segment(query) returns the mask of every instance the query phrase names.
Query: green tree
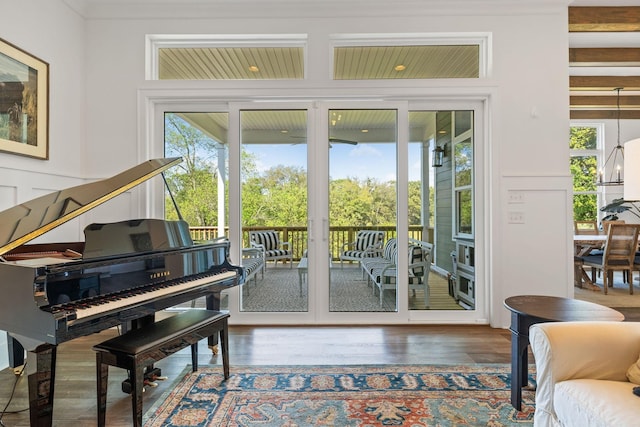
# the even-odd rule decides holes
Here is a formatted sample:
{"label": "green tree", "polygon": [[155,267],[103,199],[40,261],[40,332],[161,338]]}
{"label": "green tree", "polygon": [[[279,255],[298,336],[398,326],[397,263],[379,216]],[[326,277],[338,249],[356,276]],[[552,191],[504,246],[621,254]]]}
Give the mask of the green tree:
{"label": "green tree", "polygon": [[280,165],[267,170],[262,174],[246,179],[242,186],[243,225],[248,226],[305,226],[307,221],[307,182],[306,173],[302,168]]}
{"label": "green tree", "polygon": [[[178,115],[170,113],[165,116],[165,154],[170,157],[182,157],[183,162],[165,172],[165,178],[183,217],[191,226],[208,226],[215,225],[217,221],[217,143],[199,130],[185,121]],[[178,219],[178,215],[170,198],[168,196],[165,205],[165,215],[167,219]]]}
{"label": "green tree", "polygon": [[[176,114],[167,114],[165,121],[165,149],[167,157],[179,156],[183,158],[182,164],[165,172],[167,183],[185,220],[192,226],[215,226],[218,221],[218,198],[217,169],[219,144]],[[255,155],[243,149],[241,153],[242,199],[242,223],[246,226],[293,226],[304,227],[307,223],[307,176],[304,168],[279,165],[262,172],[257,169],[258,160]],[[394,181],[382,182],[372,178],[362,180],[347,178],[330,181],[330,215],[333,225],[367,227],[396,224],[396,185]],[[409,184],[409,218],[411,226],[420,224],[422,203],[419,180]],[[178,215],[169,196],[166,197],[166,219],[177,219]],[[433,191],[429,196],[433,203]]]}
{"label": "green tree", "polygon": [[[597,194],[595,194],[596,188],[597,166],[597,157],[594,155],[586,155],[584,156],[571,156],[570,161],[570,172],[573,178],[573,187],[574,193],[589,192],[592,194],[575,194],[573,206],[574,220],[597,220]],[[597,148],[597,129],[593,127],[571,127],[569,145],[572,150],[592,150]]]}
{"label": "green tree", "polygon": [[332,225],[339,226],[369,226],[376,225],[379,223],[371,221],[371,214],[373,203],[373,196],[357,179],[351,178],[332,180],[330,183],[330,216]]}

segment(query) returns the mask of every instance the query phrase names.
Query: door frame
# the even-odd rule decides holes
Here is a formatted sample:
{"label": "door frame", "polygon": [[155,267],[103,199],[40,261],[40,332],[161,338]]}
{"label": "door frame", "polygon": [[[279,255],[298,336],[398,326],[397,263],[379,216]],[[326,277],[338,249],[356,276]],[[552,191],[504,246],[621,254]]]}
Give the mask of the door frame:
{"label": "door frame", "polygon": [[[307,105],[316,115],[331,108],[352,108],[366,109],[378,104],[382,108],[392,109],[391,105],[398,105],[398,187],[398,230],[406,229],[407,195],[408,175],[399,171],[407,171],[407,143],[399,143],[408,140],[408,126],[403,127],[400,123],[408,123],[408,111],[418,109],[435,110],[473,110],[479,118],[474,121],[474,151],[476,155],[474,166],[475,188],[474,186],[476,229],[476,289],[476,309],[468,311],[428,310],[408,310],[408,291],[400,291],[398,297],[398,311],[390,313],[372,312],[344,313],[328,312],[328,295],[326,301],[327,311],[320,315],[310,303],[308,313],[256,313],[238,312],[238,288],[229,289],[229,310],[234,319],[233,324],[418,324],[441,323],[456,324],[488,324],[490,293],[489,285],[490,268],[486,250],[490,248],[489,235],[486,231],[490,225],[489,204],[484,202],[490,195],[489,188],[492,177],[484,174],[489,171],[490,151],[486,143],[489,139],[489,115],[491,94],[458,94],[452,99],[440,94],[433,97],[427,94],[408,96],[389,96],[385,102],[379,98],[368,100],[361,97],[337,96],[331,101],[323,100],[321,95],[314,101],[284,101],[276,96],[270,97],[272,103],[266,101],[267,97],[255,98],[248,96],[240,102],[227,101],[234,98],[228,94],[200,93],[196,96],[189,91],[176,89],[167,91],[143,90],[139,97],[139,134],[138,155],[140,159],[164,157],[163,112],[191,111],[204,112],[212,111],[229,113],[229,190],[231,261],[239,265],[242,242],[240,237],[239,148],[234,155],[233,145],[239,147],[239,127],[238,106],[255,108],[270,105],[282,109],[289,109],[291,105]],[[143,190],[145,194],[143,211],[153,215],[161,215],[164,209],[163,183],[152,182]],[[309,137],[328,138],[328,131],[318,126]],[[322,221],[313,225],[314,232],[322,232]],[[309,276],[320,273],[309,266]],[[308,123],[308,134],[315,118]],[[398,234],[404,241],[408,238],[402,233]],[[399,267],[401,274],[406,268]]]}

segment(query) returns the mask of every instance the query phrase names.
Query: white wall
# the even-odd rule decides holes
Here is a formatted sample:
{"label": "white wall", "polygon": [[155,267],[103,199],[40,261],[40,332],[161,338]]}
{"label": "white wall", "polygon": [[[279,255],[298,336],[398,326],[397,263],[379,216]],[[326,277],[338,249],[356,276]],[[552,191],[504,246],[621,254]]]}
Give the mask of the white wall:
{"label": "white wall", "polygon": [[4,5],[0,14],[0,37],[48,63],[50,67],[49,90],[49,160],[42,160],[0,152],[0,210],[41,195],[42,191],[52,191],[69,185],[69,177],[75,183],[85,175],[86,107],[85,26],[84,19],[60,0],[23,0],[10,6]]}

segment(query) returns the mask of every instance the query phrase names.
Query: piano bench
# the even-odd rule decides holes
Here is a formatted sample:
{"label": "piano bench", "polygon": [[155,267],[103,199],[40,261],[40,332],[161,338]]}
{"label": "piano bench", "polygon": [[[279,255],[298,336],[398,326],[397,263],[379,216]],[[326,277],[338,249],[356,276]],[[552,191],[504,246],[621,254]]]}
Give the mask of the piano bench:
{"label": "piano bench", "polygon": [[98,426],[105,426],[108,377],[108,366],[130,370],[133,422],[134,426],[142,426],[142,397],[145,368],[191,345],[192,364],[194,373],[198,368],[197,358],[198,354],[197,347],[199,341],[215,334],[219,333],[222,352],[224,379],[229,378],[228,339],[228,313],[208,310],[189,310],[147,326],[131,330],[124,334],[95,345],[92,349],[96,351],[98,408]]}

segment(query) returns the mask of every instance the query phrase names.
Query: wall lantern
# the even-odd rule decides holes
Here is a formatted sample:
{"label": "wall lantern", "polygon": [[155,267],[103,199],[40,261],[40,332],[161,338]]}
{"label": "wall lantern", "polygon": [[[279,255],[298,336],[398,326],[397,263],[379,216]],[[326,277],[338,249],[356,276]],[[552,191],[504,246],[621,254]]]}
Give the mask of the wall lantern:
{"label": "wall lantern", "polygon": [[440,146],[436,146],[432,151],[432,167],[442,167],[443,165],[444,156],[445,152],[444,148]]}

